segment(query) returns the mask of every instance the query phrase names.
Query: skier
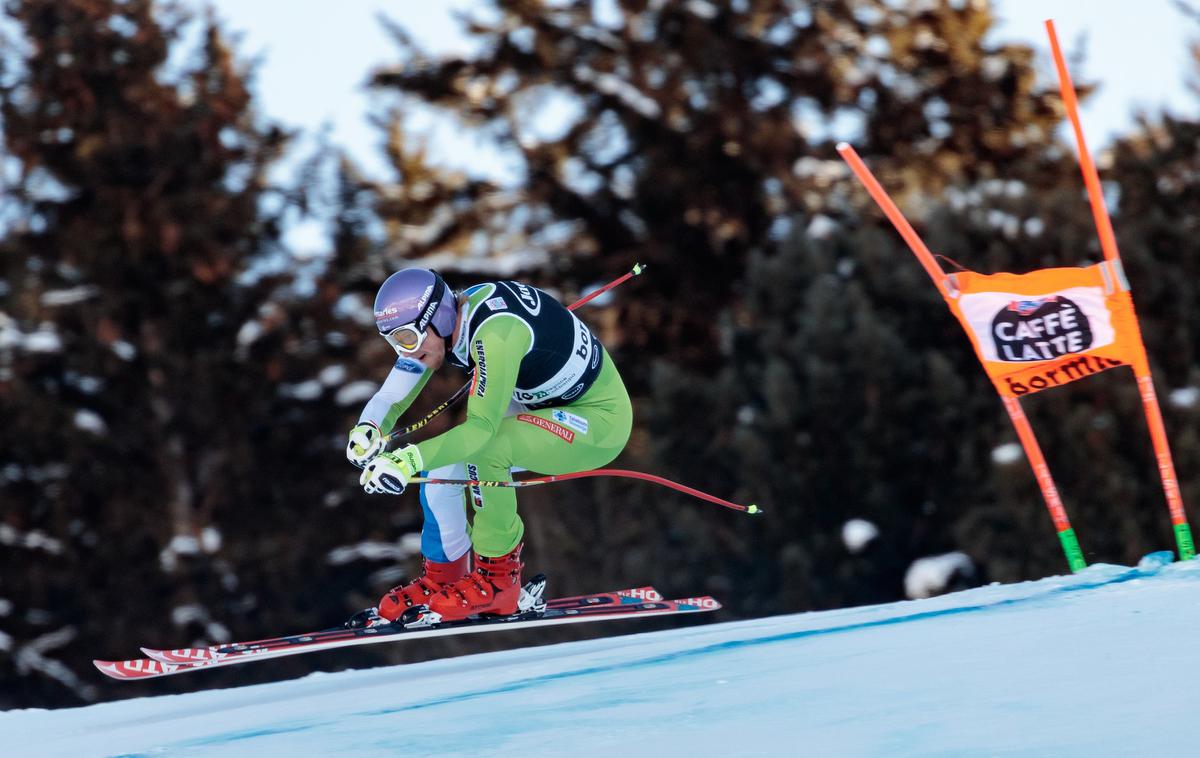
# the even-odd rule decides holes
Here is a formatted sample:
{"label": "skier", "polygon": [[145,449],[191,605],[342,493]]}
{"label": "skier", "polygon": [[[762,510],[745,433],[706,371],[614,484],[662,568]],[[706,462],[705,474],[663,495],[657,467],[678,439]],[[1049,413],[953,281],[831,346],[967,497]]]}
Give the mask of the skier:
{"label": "skier", "polygon": [[[360,481],[367,493],[400,495],[414,476],[509,482],[514,468],[550,475],[587,470],[606,465],[623,450],[631,431],[633,408],[615,365],[591,330],[561,304],[540,289],[513,281],[484,282],[455,293],[435,271],[412,267],[390,275],[378,291],[373,312],[380,333],[398,353],[398,359],[379,391],[368,401],[349,437],[346,458],[363,470]],[[466,491],[461,486],[421,484],[419,498],[424,512],[421,576],[388,592],[378,603],[378,615],[392,622],[411,606],[426,605],[446,622],[477,614],[515,614],[522,584],[523,527],[513,488],[472,486],[469,493],[472,523],[468,525]],[[444,361],[474,374],[464,423],[435,437],[385,453],[385,437]]]}

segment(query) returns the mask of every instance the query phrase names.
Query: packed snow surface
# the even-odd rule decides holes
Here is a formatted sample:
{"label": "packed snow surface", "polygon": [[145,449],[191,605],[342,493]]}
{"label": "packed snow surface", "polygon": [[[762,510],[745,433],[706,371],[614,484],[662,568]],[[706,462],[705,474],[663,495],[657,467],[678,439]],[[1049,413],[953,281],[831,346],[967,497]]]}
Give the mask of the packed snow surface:
{"label": "packed snow surface", "polygon": [[[1134,568],[1098,564],[1078,574],[1012,585],[994,585],[925,600],[632,634],[639,622],[611,622],[608,631],[622,636],[403,666],[329,674],[264,685],[113,702],[77,709],[0,712],[0,741],[5,756],[181,755],[526,756],[688,756],[1119,755],[1190,754],[1196,749],[1194,682],[1200,663],[1195,631],[1200,620],[1200,561],[1162,565],[1153,557]],[[318,653],[334,666],[338,652]]]}

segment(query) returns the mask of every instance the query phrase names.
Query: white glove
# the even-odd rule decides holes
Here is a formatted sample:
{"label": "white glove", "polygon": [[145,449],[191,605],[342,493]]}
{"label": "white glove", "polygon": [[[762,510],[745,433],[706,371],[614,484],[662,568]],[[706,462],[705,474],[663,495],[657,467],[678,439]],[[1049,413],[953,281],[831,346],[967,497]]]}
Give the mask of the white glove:
{"label": "white glove", "polygon": [[369,462],[383,450],[385,443],[385,439],[379,428],[373,422],[363,422],[355,426],[350,432],[346,452],[346,457],[351,463],[360,468],[364,468]]}
{"label": "white glove", "polygon": [[410,482],[424,466],[421,455],[416,445],[410,444],[397,451],[381,453],[368,464],[361,475],[359,482],[368,494],[401,494]]}

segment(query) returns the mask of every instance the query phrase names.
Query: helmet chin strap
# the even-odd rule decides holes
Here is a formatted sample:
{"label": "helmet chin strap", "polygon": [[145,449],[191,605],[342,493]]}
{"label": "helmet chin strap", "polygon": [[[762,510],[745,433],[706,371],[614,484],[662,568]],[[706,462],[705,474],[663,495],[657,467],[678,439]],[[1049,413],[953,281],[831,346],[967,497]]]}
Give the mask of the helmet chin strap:
{"label": "helmet chin strap", "polygon": [[[450,334],[445,337],[446,353],[448,360],[455,355],[454,350],[463,330],[467,328],[466,321],[464,318],[464,309],[466,301],[461,292],[452,292],[455,304],[455,321]],[[451,360],[452,365],[460,365],[455,360]]]}
{"label": "helmet chin strap", "polygon": [[445,337],[450,348],[453,341],[458,334],[463,322],[463,310],[464,300],[460,292],[451,292],[454,301],[456,314],[455,321],[450,334]]}
{"label": "helmet chin strap", "polygon": [[452,327],[449,335],[442,335],[436,324],[437,314],[447,297],[455,303],[456,314],[458,310],[458,302],[457,295],[436,271],[429,269],[435,279],[434,287],[436,292],[436,305],[432,308],[429,323],[433,327],[436,334],[447,340],[453,340],[458,322],[456,317],[455,327]]}

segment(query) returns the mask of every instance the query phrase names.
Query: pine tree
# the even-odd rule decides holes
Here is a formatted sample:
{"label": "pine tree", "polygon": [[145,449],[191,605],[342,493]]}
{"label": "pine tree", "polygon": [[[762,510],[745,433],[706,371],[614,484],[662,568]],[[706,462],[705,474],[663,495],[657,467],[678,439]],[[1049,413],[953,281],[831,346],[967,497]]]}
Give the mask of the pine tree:
{"label": "pine tree", "polygon": [[[199,51],[176,71],[167,59],[189,20],[177,7],[140,0],[14,0],[5,9],[22,34],[0,55],[4,157],[19,179],[9,189],[0,253],[7,287],[0,442],[7,455],[4,526],[24,548],[4,550],[4,575],[21,578],[4,593],[23,613],[9,630],[15,651],[45,650],[45,656],[3,658],[0,666],[23,677],[23,703],[61,703],[63,684],[77,697],[94,697],[87,661],[138,623],[163,625],[172,608],[188,608],[215,583],[191,573],[185,556],[219,550],[212,519],[228,495],[222,476],[236,466],[243,431],[229,414],[247,395],[234,360],[238,325],[255,308],[255,293],[238,287],[237,279],[279,236],[273,221],[261,213],[266,170],[286,142],[280,129],[260,124],[253,113],[245,73],[212,21],[204,23]],[[59,663],[50,653],[55,644],[26,645],[34,640],[79,641]],[[219,573],[210,557],[197,571]]]}

